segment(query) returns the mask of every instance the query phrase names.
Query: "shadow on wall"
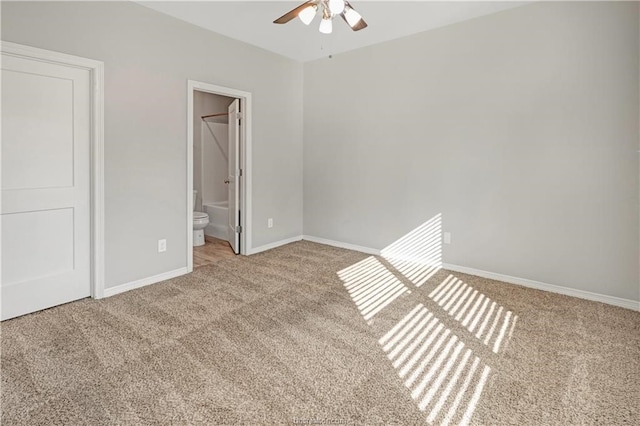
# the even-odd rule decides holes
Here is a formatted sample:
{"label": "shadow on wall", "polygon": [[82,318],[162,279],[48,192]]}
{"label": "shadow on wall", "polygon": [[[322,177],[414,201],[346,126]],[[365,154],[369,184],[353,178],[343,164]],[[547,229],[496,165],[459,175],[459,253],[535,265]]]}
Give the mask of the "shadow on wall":
{"label": "shadow on wall", "polygon": [[[440,213],[381,251],[381,257],[371,256],[338,272],[340,278],[353,301],[368,324],[372,325],[375,317],[402,297],[403,303],[410,307],[392,327],[379,338],[379,343],[397,374],[401,378],[420,410],[426,413],[426,422],[430,424],[469,424],[490,375],[497,373],[490,367],[507,347],[515,328],[517,316],[455,276],[450,274],[429,293],[420,288],[442,268],[442,240],[441,215]],[[461,337],[447,326],[453,322],[469,332]]]}

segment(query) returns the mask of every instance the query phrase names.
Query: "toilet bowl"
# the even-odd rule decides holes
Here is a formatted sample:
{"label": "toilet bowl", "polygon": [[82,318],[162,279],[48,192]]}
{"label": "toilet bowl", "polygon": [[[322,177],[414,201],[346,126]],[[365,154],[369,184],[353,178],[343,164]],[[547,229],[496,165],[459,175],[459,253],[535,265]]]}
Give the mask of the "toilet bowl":
{"label": "toilet bowl", "polygon": [[204,230],[209,223],[209,218],[207,214],[202,212],[195,211],[197,191],[193,191],[193,205],[194,209],[193,214],[193,247],[205,245]]}
{"label": "toilet bowl", "polygon": [[209,224],[209,218],[206,213],[194,211],[193,214],[193,246],[201,246],[205,244],[204,232],[204,228]]}

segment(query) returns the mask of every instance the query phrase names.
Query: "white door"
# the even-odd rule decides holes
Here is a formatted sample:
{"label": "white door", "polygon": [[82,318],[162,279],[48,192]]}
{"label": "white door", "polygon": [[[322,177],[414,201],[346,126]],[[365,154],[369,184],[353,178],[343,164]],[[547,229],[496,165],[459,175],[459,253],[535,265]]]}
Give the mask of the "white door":
{"label": "white door", "polygon": [[228,171],[228,197],[229,207],[228,212],[229,216],[228,223],[228,240],[234,252],[239,254],[240,228],[239,192],[240,180],[239,144],[240,128],[240,109],[239,100],[237,99],[228,107],[229,119],[229,128]]}
{"label": "white door", "polygon": [[1,220],[2,234],[1,316],[3,320],[90,296],[90,153],[91,79],[90,70],[18,57],[2,53],[2,104],[1,192],[2,200]]}

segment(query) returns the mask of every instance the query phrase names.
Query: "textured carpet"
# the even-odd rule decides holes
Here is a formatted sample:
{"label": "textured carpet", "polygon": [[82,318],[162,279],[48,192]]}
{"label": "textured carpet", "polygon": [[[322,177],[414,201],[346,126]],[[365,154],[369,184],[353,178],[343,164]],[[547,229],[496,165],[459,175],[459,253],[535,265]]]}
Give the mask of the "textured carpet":
{"label": "textured carpet", "polygon": [[640,424],[640,313],[620,308],[404,262],[301,241],[250,257],[238,257],[195,270],[192,274],[102,300],[83,300],[1,323],[2,425],[99,424],[478,424],[497,425]]}

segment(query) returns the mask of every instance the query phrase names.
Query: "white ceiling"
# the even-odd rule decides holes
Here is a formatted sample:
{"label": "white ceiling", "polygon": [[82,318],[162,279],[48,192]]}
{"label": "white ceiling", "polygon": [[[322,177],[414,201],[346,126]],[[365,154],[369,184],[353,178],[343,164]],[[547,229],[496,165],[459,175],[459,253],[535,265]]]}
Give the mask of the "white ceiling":
{"label": "white ceiling", "polygon": [[515,1],[492,2],[488,1],[382,1],[350,0],[351,5],[363,16],[369,27],[354,33],[342,19],[334,19],[333,33],[328,35],[318,33],[319,14],[308,27],[297,18],[284,25],[272,24],[274,20],[306,0],[287,1],[167,1],[137,2],[147,7],[226,36],[245,42],[302,62],[313,60],[448,25],[462,21],[520,6],[529,2]]}

